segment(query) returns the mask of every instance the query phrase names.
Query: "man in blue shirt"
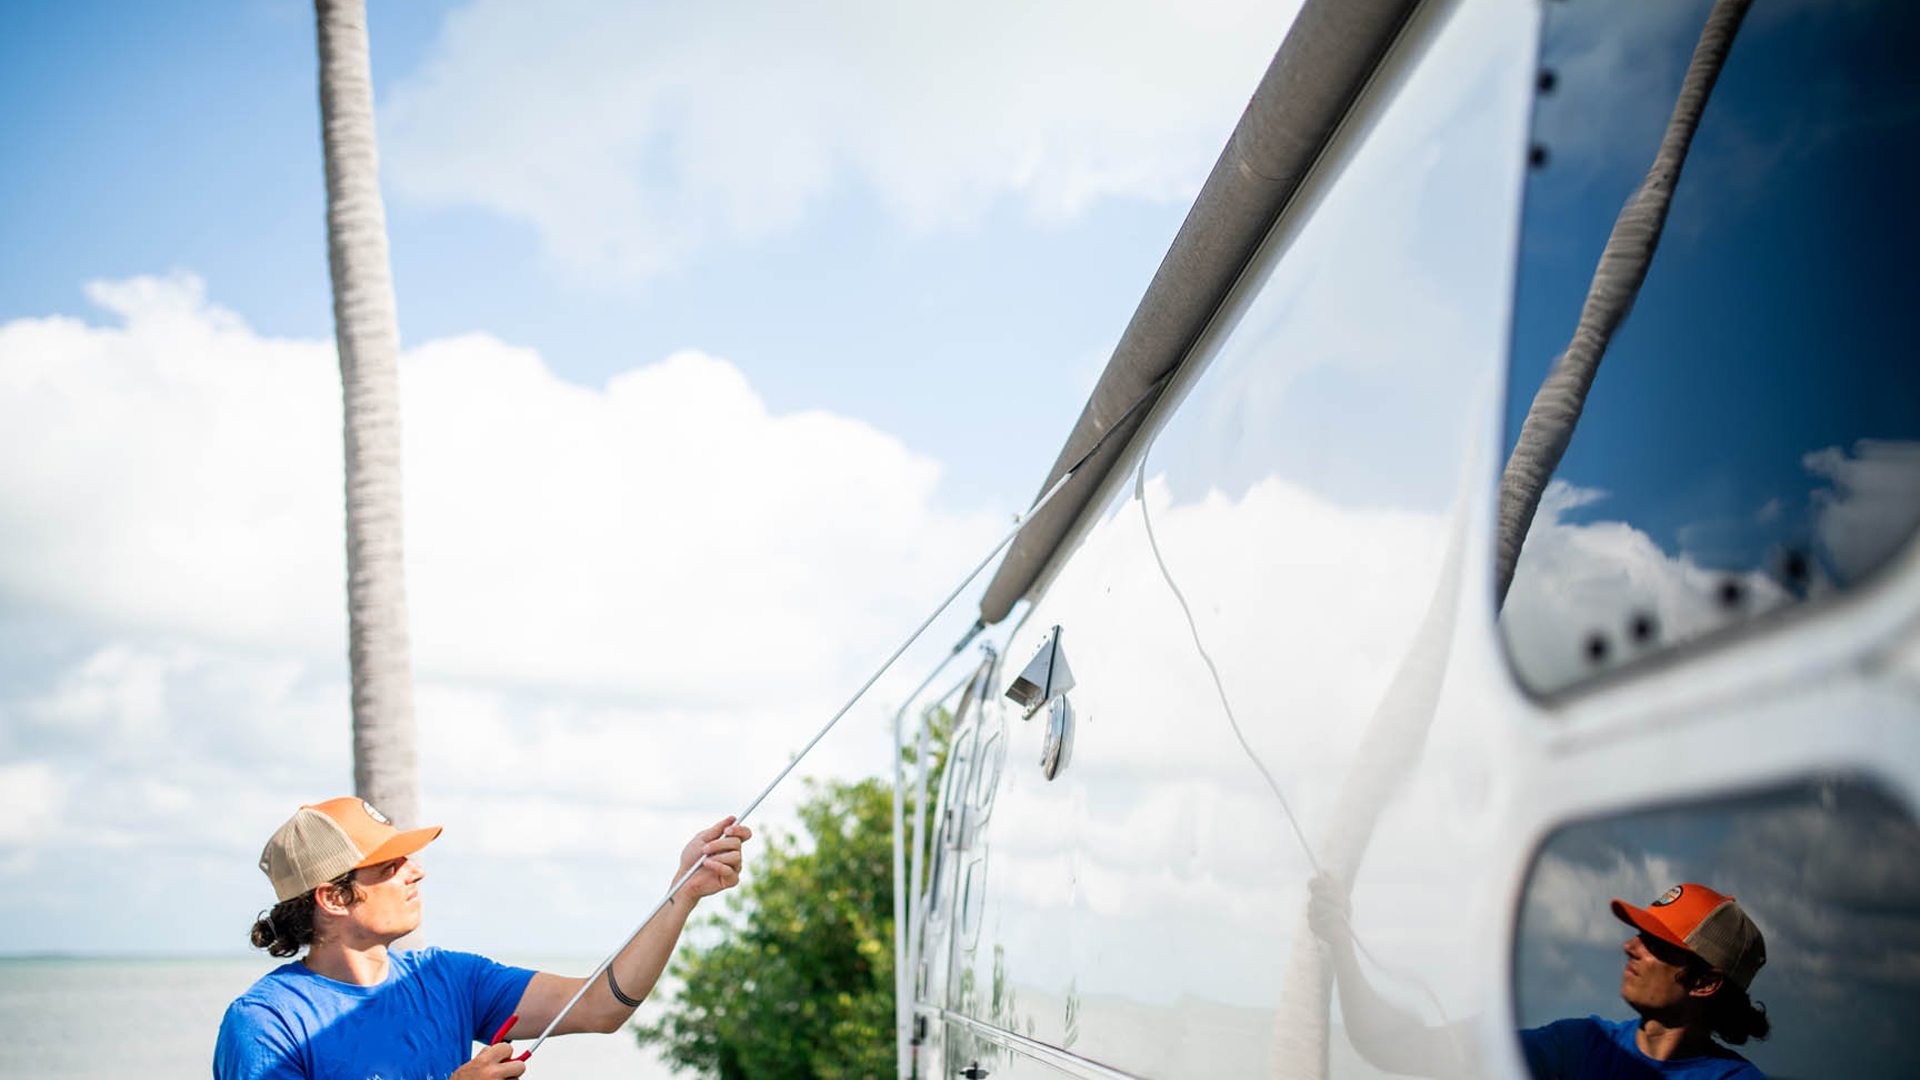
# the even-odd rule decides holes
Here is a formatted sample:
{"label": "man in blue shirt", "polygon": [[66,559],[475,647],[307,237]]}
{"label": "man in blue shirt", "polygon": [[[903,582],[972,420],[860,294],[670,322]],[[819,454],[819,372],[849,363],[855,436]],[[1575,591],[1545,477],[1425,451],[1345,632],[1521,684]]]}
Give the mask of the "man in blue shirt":
{"label": "man in blue shirt", "polygon": [[1638,1016],[1615,1023],[1596,1016],[1564,1020],[1519,1033],[1528,1066],[1538,1080],[1649,1080],[1660,1077],[1694,1080],[1765,1080],[1758,1068],[1714,1038],[1736,1045],[1769,1034],[1768,1017],[1747,997],[1751,980],[1766,960],[1762,933],[1733,898],[1692,883],[1675,886],[1644,909],[1614,899],[1612,913],[1640,932],[1626,943],[1620,995]]}
{"label": "man in blue shirt", "polygon": [[[583,980],[501,965],[476,955],[439,949],[397,950],[389,946],[420,924],[422,869],[412,857],[442,831],[437,827],[402,832],[365,801],[349,796],[303,807],[276,831],[261,855],[260,866],[273,884],[278,903],[252,927],[252,942],[277,957],[306,954],[261,978],[227,1009],[212,1062],[215,1080],[503,1080],[525,1072],[504,1041],[473,1053],[473,1043],[534,1036],[543,1030],[582,986]],[[599,984],[589,988],[554,1032],[615,1032],[654,986],[697,899],[737,885],[748,828],[727,818],[696,834],[682,853],[680,873],[701,867],[676,896],[614,959]]]}

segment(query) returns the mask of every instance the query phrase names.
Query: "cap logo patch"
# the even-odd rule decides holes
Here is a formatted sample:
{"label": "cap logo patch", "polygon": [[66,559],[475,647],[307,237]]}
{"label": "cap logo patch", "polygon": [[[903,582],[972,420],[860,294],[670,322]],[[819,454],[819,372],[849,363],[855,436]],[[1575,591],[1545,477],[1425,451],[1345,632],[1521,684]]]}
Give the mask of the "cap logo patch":
{"label": "cap logo patch", "polygon": [[1678,900],[1683,895],[1683,886],[1676,885],[1667,891],[1661,898],[1654,901],[1650,906],[1657,907],[1669,905]]}
{"label": "cap logo patch", "polygon": [[361,800],[361,804],[366,813],[373,819],[380,824],[390,826],[392,822],[382,813],[365,800]]}

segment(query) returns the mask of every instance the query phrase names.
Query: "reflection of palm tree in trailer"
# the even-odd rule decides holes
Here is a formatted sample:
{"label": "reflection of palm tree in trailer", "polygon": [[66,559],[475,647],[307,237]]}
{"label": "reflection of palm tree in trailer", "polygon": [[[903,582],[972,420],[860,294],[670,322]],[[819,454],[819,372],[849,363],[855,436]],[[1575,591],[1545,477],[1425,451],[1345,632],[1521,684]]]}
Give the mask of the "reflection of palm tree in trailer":
{"label": "reflection of palm tree in trailer", "polygon": [[1613,335],[1628,314],[1651,265],[1691,142],[1740,24],[1753,0],[1716,0],[1698,40],[1653,166],[1620,212],[1592,278],[1572,340],[1537,391],[1501,479],[1496,598],[1502,604],[1512,580],[1520,552],[1547,482],[1569,445],[1597,370]]}
{"label": "reflection of palm tree in trailer", "polygon": [[418,824],[419,810],[407,612],[402,560],[403,542],[398,381],[398,332],[383,205],[379,189],[365,0],[316,0],[330,270],[343,393],[350,666],[355,791],[405,828]]}
{"label": "reflection of palm tree in trailer", "polygon": [[[1717,0],[1699,37],[1655,162],[1618,217],[1595,270],[1572,341],[1538,391],[1501,477],[1495,603],[1503,603],[1523,543],[1547,481],[1569,445],[1597,369],[1613,335],[1630,310],[1650,267],[1691,141],[1750,0]],[[1457,500],[1444,571],[1418,632],[1369,724],[1339,798],[1333,828],[1320,848],[1321,887],[1344,900],[1381,812],[1416,761],[1430,725],[1448,655],[1459,581],[1464,500]],[[1313,933],[1302,913],[1276,1019],[1274,1076],[1325,1077],[1333,961],[1328,946]],[[1465,1075],[1466,1061],[1432,1060],[1428,1075]]]}

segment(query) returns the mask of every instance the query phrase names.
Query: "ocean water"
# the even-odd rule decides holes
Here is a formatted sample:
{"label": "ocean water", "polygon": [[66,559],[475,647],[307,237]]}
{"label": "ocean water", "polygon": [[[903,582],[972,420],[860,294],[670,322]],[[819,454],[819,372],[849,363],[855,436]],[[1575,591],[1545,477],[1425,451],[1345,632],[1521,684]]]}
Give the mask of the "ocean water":
{"label": "ocean water", "polygon": [[[226,1005],[257,978],[281,962],[262,956],[218,959],[0,958],[0,1076],[46,1078],[142,1078],[146,1080],[208,1080],[215,1034]],[[605,1035],[576,1035],[550,1040],[529,1063],[528,1077],[562,1077],[572,1080],[665,1080],[673,1075],[652,1052],[640,1049],[628,1032]],[[501,961],[569,974],[585,974],[599,958],[548,960],[502,957]],[[650,998],[641,1015],[652,1016],[659,1006]]]}

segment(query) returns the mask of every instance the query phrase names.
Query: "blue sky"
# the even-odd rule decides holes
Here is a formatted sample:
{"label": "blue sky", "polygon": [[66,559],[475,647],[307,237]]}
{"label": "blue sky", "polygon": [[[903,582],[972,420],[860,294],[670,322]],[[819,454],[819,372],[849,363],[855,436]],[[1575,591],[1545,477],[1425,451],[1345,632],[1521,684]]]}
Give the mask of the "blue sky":
{"label": "blue sky", "polygon": [[[1834,446],[1854,457],[1858,439],[1911,440],[1920,435],[1920,376],[1907,353],[1902,320],[1909,277],[1901,273],[1920,238],[1920,219],[1909,196],[1920,162],[1910,135],[1915,78],[1902,47],[1920,30],[1911,7],[1858,5],[1831,11],[1805,4],[1759,5],[1742,26],[1688,156],[1659,251],[1634,308],[1606,356],[1559,477],[1610,494],[1581,511],[1578,520],[1628,520],[1668,550],[1720,570],[1760,566],[1781,545],[1815,546],[1817,527],[1810,491],[1833,483],[1804,464],[1804,455]],[[1549,155],[1529,180],[1514,346],[1510,441],[1552,359],[1566,347],[1595,264],[1615,217],[1652,162],[1707,4],[1648,8],[1596,35],[1595,13],[1550,7],[1542,63],[1559,77],[1536,111],[1535,140]],[[1611,47],[1630,48],[1647,79],[1621,82],[1595,60]],[[1829,558],[1827,572],[1844,582],[1861,570]],[[1822,63],[1843,54],[1844,67]]]}
{"label": "blue sky", "polygon": [[[686,833],[751,797],[1029,501],[1284,31],[1295,6],[1224,0],[1199,6],[826,4],[801,13],[575,0],[539,5],[472,0],[373,4],[373,78],[402,341],[410,596],[426,814],[449,828],[430,865],[442,896],[486,885],[490,905],[442,901],[435,931],[472,948],[596,952]],[[260,841],[294,807],[348,787],[338,428],[311,7],[282,1],[168,6],[78,3],[10,9],[0,43],[0,104],[8,117],[0,231],[0,524],[0,818],[0,951],[236,952],[264,888],[252,865]],[[885,712],[971,619],[974,590],[817,753],[809,772],[857,776],[883,766]],[[177,929],[160,939],[107,913],[162,880],[189,881]],[[28,887],[74,859],[89,869],[84,887]],[[524,869],[502,888],[491,868],[502,857]]]}
{"label": "blue sky", "polygon": [[[1035,214],[1018,191],[991,192],[952,224],[917,225],[888,214],[857,176],[831,184],[792,226],[753,240],[720,239],[644,283],[591,282],[545,253],[536,227],[484,207],[388,197],[388,212],[403,342],[409,345],[477,329],[537,350],[559,376],[588,386],[681,347],[699,347],[736,363],[775,412],[825,408],[872,420],[942,461],[948,498],[998,509],[1029,497],[1184,215],[1186,203],[1238,114],[1233,100],[1190,114],[1200,152],[1171,167],[1192,183],[1162,198],[1096,198],[1067,216]],[[330,334],[310,11],[298,3],[190,4],[171,10],[83,3],[27,8],[0,47],[0,90],[12,116],[13,159],[34,167],[6,170],[0,190],[10,206],[0,242],[12,255],[0,271],[0,318],[88,314],[80,282],[185,269],[206,281],[208,295],[265,335],[321,338]],[[377,97],[445,50],[439,28],[461,4],[373,4],[371,27]],[[1014,440],[981,440],[982,423],[1000,425]],[[1259,73],[1258,61],[1238,65],[1247,92]]]}

